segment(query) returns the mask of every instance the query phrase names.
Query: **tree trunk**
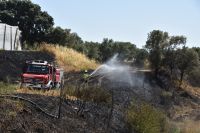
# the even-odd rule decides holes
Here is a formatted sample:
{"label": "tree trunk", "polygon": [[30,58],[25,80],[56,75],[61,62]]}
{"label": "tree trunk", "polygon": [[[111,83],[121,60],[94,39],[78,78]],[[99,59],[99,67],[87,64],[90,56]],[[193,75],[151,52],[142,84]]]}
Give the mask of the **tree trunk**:
{"label": "tree trunk", "polygon": [[180,78],[179,88],[180,87],[181,87],[184,75],[184,71],[185,70],[181,71]]}
{"label": "tree trunk", "polygon": [[155,69],[155,74],[154,72],[155,76],[156,80],[158,75],[158,70],[160,69],[156,68]]}

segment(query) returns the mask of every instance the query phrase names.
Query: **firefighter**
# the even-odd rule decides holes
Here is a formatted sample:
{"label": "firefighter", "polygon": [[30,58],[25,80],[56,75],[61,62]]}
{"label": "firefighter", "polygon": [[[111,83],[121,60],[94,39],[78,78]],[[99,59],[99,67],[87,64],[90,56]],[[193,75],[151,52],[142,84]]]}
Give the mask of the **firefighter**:
{"label": "firefighter", "polygon": [[84,79],[87,79],[89,76],[88,70],[85,70],[83,76]]}
{"label": "firefighter", "polygon": [[85,70],[83,75],[83,79],[86,83],[88,81],[89,75],[88,70]]}

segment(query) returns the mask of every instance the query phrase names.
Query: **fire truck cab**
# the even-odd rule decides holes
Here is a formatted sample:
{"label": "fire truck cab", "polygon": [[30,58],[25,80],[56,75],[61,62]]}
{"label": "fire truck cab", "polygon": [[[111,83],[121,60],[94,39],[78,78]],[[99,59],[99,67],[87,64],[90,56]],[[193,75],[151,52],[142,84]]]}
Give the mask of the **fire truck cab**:
{"label": "fire truck cab", "polygon": [[62,78],[63,80],[63,75],[64,73],[62,69],[58,68],[51,64],[46,61],[40,60],[35,60],[31,61],[26,61],[26,62],[23,68],[23,72],[21,75],[21,86],[19,87],[29,87],[46,89],[46,88],[50,89],[54,87],[59,88],[60,88],[61,84],[63,83]]}

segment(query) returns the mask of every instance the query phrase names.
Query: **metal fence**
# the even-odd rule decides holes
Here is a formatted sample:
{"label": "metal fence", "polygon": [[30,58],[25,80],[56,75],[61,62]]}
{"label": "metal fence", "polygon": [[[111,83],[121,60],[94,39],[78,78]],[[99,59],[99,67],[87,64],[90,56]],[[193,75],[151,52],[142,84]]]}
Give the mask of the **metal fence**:
{"label": "metal fence", "polygon": [[0,49],[7,50],[21,50],[21,41],[20,43],[21,37],[21,32],[18,27],[19,26],[12,26],[2,23],[0,23]]}

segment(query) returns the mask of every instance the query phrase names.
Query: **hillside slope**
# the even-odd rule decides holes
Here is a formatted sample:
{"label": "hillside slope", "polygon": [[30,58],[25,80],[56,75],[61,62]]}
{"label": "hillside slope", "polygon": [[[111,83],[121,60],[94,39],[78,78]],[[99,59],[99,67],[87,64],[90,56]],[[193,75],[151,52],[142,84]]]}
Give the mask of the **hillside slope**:
{"label": "hillside slope", "polygon": [[46,53],[55,57],[55,59],[59,66],[60,66],[65,69],[64,70],[68,72],[71,71],[78,71],[88,69],[94,69],[99,65],[93,60],[88,59],[85,55],[78,52],[70,48],[65,47],[56,45],[57,46],[48,44],[44,44],[40,46],[42,47],[37,48],[39,49],[38,50],[44,53]]}

